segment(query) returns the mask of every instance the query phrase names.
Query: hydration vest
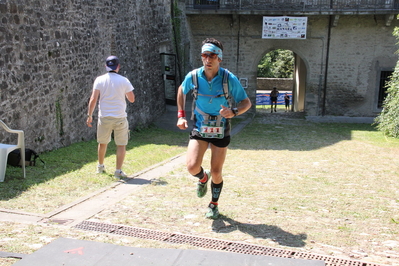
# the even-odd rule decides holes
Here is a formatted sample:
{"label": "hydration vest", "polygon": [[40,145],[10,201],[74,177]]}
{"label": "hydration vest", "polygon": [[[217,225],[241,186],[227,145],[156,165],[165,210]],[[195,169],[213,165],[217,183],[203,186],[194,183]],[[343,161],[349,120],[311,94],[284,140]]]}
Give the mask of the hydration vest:
{"label": "hydration vest", "polygon": [[[220,115],[216,116],[212,116],[208,114],[205,113],[196,106],[196,102],[198,95],[202,95],[198,93],[198,77],[197,75],[198,69],[195,69],[191,71],[192,78],[192,82],[194,86],[192,92],[193,98],[192,109],[192,113],[191,120],[194,120],[194,110],[195,110],[203,116],[205,122],[207,123],[210,117],[216,117],[217,123],[216,125],[219,126],[221,121],[223,117]],[[224,69],[223,80],[223,94],[218,95],[213,97],[216,98],[224,96],[228,102],[229,108],[231,108],[231,97],[229,94],[228,82],[229,72],[227,69]],[[201,96],[205,96],[207,95],[203,95]]]}

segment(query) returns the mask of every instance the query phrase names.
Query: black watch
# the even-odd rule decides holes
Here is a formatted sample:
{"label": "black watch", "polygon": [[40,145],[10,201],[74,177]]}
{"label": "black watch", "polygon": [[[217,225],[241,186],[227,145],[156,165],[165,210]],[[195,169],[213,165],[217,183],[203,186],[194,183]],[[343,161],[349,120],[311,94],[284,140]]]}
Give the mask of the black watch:
{"label": "black watch", "polygon": [[238,115],[238,108],[232,108],[231,110],[233,111],[235,117],[236,116]]}

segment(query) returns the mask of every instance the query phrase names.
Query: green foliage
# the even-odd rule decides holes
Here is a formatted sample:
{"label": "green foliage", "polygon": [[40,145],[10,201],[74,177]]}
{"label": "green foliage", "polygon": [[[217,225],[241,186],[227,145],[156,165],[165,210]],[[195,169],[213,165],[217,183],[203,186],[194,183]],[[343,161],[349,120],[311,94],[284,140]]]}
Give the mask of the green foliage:
{"label": "green foliage", "polygon": [[294,59],[293,52],[289,50],[276,49],[266,54],[261,60],[258,66],[258,70],[257,77],[274,78],[292,78],[293,74],[294,64]]}
{"label": "green foliage", "polygon": [[[399,81],[399,61],[398,61],[394,72],[392,75],[391,79],[388,83],[387,88],[387,96],[384,101],[383,105],[383,109],[379,116],[374,120],[377,124],[377,128],[385,134],[392,137],[399,138]],[[399,29],[397,26],[394,30],[393,35],[399,40]]]}

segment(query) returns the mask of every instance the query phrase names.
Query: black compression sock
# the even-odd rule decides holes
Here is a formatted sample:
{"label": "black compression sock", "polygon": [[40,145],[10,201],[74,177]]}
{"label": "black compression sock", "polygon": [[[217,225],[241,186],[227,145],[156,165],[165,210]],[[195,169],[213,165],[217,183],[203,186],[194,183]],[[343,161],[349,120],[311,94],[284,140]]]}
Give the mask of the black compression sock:
{"label": "black compression sock", "polygon": [[192,176],[199,178],[200,179],[202,179],[204,176],[204,171],[202,167],[201,168],[200,172],[195,175]]}
{"label": "black compression sock", "polygon": [[218,202],[218,200],[220,196],[223,185],[223,181],[219,184],[214,184],[212,181],[211,184],[212,198],[212,202]]}

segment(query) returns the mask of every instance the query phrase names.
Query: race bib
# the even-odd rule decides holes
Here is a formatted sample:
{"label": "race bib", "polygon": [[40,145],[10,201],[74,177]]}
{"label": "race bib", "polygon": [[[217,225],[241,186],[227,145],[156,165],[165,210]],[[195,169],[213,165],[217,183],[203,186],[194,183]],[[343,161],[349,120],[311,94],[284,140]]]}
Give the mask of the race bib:
{"label": "race bib", "polygon": [[203,121],[200,129],[200,133],[201,137],[206,138],[220,138],[220,139],[224,137],[224,123],[222,122],[220,122],[220,126],[216,126],[216,120],[209,120],[208,123],[204,123]]}

